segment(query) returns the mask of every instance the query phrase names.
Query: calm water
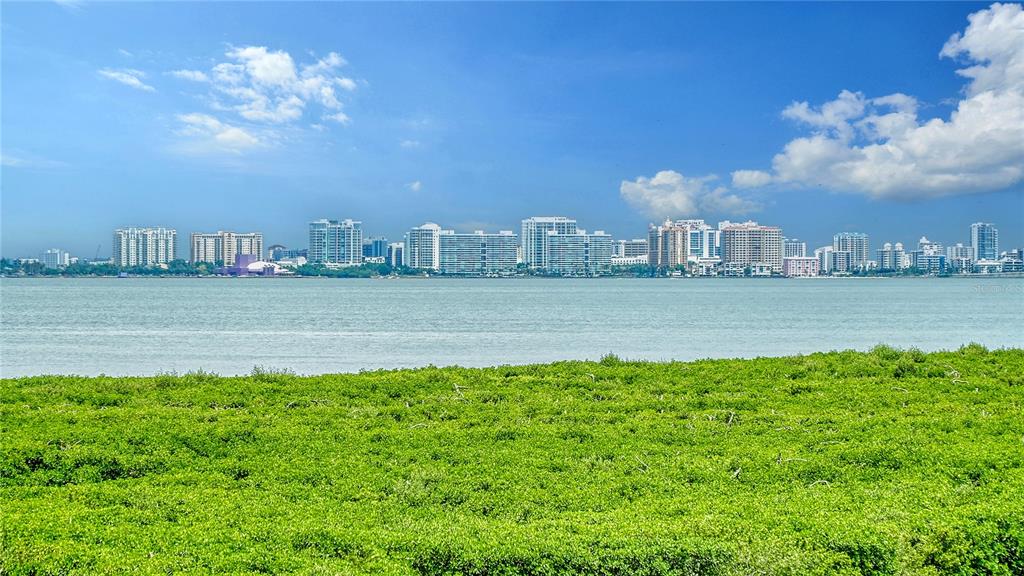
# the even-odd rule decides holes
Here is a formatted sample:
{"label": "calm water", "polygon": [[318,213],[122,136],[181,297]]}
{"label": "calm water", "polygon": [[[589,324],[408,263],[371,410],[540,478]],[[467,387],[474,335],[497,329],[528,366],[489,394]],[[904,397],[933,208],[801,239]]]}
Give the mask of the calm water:
{"label": "calm water", "polygon": [[328,280],[324,279],[14,279],[0,279],[0,374],[5,377],[50,373],[100,374],[144,374],[202,369],[223,374],[247,373],[256,365],[312,373],[453,364],[473,366],[590,358],[613,352],[623,357],[657,360],[778,355],[851,348],[866,349],[880,342],[929,350],[955,348],[972,341],[991,347],[1024,347],[1024,279],[822,279],[800,280],[689,279]]}

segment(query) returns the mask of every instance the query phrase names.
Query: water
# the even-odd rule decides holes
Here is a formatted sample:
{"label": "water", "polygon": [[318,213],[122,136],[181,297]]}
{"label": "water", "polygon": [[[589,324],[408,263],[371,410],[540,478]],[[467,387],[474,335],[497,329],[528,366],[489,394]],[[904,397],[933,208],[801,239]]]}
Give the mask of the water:
{"label": "water", "polygon": [[41,374],[124,375],[204,369],[222,374],[248,373],[257,365],[310,374],[433,365],[481,366],[598,358],[609,351],[626,358],[658,360],[785,355],[837,349],[867,349],[879,343],[930,350],[955,348],[973,341],[992,347],[1024,347],[1024,278],[738,280],[734,279],[400,279],[395,280],[94,278],[62,279],[0,279],[0,375],[7,377]]}

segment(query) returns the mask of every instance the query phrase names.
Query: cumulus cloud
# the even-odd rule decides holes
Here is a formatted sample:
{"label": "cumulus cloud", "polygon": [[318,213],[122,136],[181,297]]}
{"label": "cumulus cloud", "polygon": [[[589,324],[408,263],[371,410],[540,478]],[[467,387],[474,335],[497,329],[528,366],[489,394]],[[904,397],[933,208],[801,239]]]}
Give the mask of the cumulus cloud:
{"label": "cumulus cloud", "polygon": [[221,121],[210,115],[198,113],[182,114],[177,117],[182,126],[178,133],[193,138],[192,144],[184,149],[191,152],[227,152],[236,154],[261,145],[260,139],[241,127],[228,124]]}
{"label": "cumulus cloud", "polygon": [[196,70],[181,69],[179,70],[171,71],[169,74],[177,78],[197,82],[208,82],[209,78],[206,73]]}
{"label": "cumulus cloud", "polygon": [[772,160],[771,171],[739,170],[732,175],[736,187],[755,187],[772,183],[822,187],[865,194],[877,198],[926,198],[998,190],[1024,181],[1024,10],[1020,4],[996,4],[970,15],[968,27],[961,33],[954,33],[941,49],[940,56],[957,60],[967,65],[956,72],[967,80],[962,98],[948,118],[920,119],[917,99],[899,92],[870,99],[862,93],[843,90],[836,99],[816,107],[806,102],[793,102],[781,115],[808,128],[811,134],[790,141]]}
{"label": "cumulus cloud", "polygon": [[632,181],[621,181],[620,194],[631,206],[653,218],[693,216],[702,213],[731,214],[743,214],[757,209],[757,203],[729,192],[726,187],[713,184],[718,180],[717,176],[687,177],[680,173],[670,170],[663,170],[649,178],[641,176]]}
{"label": "cumulus cloud", "polygon": [[105,68],[98,71],[100,76],[113,80],[125,85],[139,90],[151,92],[155,91],[155,88],[147,84],[142,80],[147,75],[143,72],[138,70],[124,68],[120,69],[111,69]]}
{"label": "cumulus cloud", "polygon": [[417,180],[407,184],[407,188],[413,192],[418,192],[422,189],[422,185],[421,181]]}

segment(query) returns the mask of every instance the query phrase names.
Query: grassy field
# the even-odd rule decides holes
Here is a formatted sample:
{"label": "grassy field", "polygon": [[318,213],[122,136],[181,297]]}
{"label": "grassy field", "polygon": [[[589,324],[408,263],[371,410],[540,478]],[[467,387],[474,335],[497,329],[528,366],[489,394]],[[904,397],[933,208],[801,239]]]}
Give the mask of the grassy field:
{"label": "grassy field", "polygon": [[141,378],[42,377],[0,381],[0,574],[207,573],[424,574],[1024,574],[1024,351],[967,347],[955,352],[930,354],[884,349],[773,359],[634,364],[616,359],[483,369],[439,368],[311,377],[256,371],[250,377],[224,378],[206,374]]}

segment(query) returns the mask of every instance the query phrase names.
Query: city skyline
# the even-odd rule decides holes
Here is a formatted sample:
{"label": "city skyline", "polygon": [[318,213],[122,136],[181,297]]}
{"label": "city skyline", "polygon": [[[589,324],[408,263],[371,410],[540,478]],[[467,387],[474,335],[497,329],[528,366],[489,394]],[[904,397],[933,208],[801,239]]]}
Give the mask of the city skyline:
{"label": "city skyline", "polygon": [[[1024,80],[1019,77],[1022,11],[1019,4],[810,5],[796,14],[780,5],[419,5],[402,11],[385,5],[250,5],[243,11],[224,6],[8,4],[3,23],[3,209],[0,253],[7,257],[31,256],[56,246],[78,255],[110,254],[108,230],[127,225],[167,226],[184,231],[260,229],[269,240],[290,246],[302,245],[307,230],[294,224],[333,214],[358,215],[366,231],[396,239],[409,223],[438,220],[459,231],[516,229],[519,213],[572,214],[619,239],[642,236],[647,223],[667,217],[769,221],[814,247],[836,233],[855,231],[910,244],[924,234],[947,245],[969,241],[962,231],[964,223],[999,221],[1003,246],[1024,245],[1022,173],[1024,162]],[[863,159],[883,149],[912,149],[925,154],[915,167]],[[859,158],[858,173],[887,175],[868,182],[839,169],[835,154]],[[795,172],[807,146],[824,153],[825,163]],[[972,124],[979,116],[999,121]]]}

